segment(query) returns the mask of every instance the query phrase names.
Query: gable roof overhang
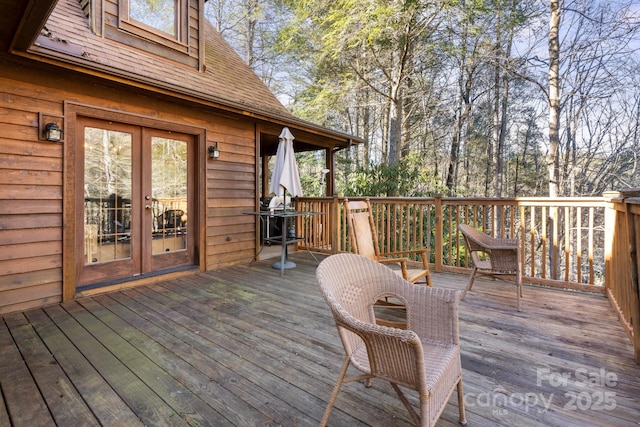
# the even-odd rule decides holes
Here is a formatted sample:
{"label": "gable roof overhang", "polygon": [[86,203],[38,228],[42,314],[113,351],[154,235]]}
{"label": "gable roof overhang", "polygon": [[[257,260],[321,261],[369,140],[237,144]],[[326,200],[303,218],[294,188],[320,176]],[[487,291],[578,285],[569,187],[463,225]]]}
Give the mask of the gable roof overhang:
{"label": "gable roof overhang", "polygon": [[308,122],[287,121],[279,124],[275,122],[266,123],[261,126],[260,131],[260,141],[261,145],[260,156],[272,156],[276,154],[279,141],[278,137],[284,126],[287,126],[295,137],[294,144],[294,151],[298,152],[323,150],[337,151],[361,142],[361,140],[350,135],[333,131],[329,131],[319,126],[314,127]]}
{"label": "gable roof overhang", "polygon": [[0,51],[5,52],[19,50],[26,51],[36,38],[45,24],[48,18],[55,7],[57,0],[32,0],[24,1],[0,0],[0,31]]}
{"label": "gable roof overhang", "polygon": [[[58,3],[69,3],[69,0],[30,0],[26,2],[16,2],[12,0],[0,0],[0,9],[4,11],[0,16],[0,53],[14,55],[33,60],[52,69],[61,68],[98,78],[117,85],[123,85],[165,97],[176,98],[186,102],[214,108],[228,114],[250,117],[261,123],[260,130],[261,156],[275,154],[278,142],[278,136],[285,125],[295,134],[295,151],[339,150],[364,141],[360,138],[321,126],[295,117],[286,109],[241,60],[216,31],[207,23],[206,63],[219,63],[221,57],[228,69],[217,72],[212,67],[204,73],[204,78],[223,80],[229,73],[228,67],[246,67],[243,71],[245,77],[251,79],[252,88],[258,92],[256,98],[262,97],[266,99],[262,104],[248,102],[244,99],[217,93],[213,90],[201,90],[196,84],[182,85],[179,80],[164,79],[122,68],[114,67],[109,64],[90,60],[93,55],[90,49],[96,45],[79,46],[79,41],[75,42],[53,37],[49,40],[41,34],[43,27],[51,25],[49,20]],[[234,82],[217,82],[220,87],[233,86]],[[122,51],[118,45],[112,52]],[[63,35],[65,28],[60,28]],[[71,0],[77,4],[79,0]]]}

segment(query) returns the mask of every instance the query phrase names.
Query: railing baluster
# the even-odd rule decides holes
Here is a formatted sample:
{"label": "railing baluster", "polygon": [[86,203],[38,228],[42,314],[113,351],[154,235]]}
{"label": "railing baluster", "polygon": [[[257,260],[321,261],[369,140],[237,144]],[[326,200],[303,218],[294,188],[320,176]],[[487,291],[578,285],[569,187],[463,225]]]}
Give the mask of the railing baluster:
{"label": "railing baluster", "polygon": [[589,280],[589,284],[593,285],[595,280],[594,269],[594,217],[595,209],[590,207],[589,212],[589,241],[588,245],[589,257],[589,269],[590,275]]}
{"label": "railing baluster", "polygon": [[582,283],[582,241],[583,237],[582,228],[582,208],[583,207],[579,206],[575,209],[577,210],[576,217],[576,239],[575,237],[576,245],[576,268],[577,276],[576,280],[578,283]]}
{"label": "railing baluster", "polygon": [[564,279],[567,283],[569,280],[569,275],[571,268],[571,242],[572,242],[570,234],[572,218],[570,214],[570,210],[569,207],[565,207],[564,210],[564,239],[563,237],[565,260]]}

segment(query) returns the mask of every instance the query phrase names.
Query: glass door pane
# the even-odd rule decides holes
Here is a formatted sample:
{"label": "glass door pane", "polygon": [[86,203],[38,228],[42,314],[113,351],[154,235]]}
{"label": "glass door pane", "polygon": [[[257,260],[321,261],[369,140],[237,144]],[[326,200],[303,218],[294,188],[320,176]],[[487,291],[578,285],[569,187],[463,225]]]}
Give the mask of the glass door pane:
{"label": "glass door pane", "polygon": [[170,252],[187,250],[188,204],[187,194],[188,190],[187,182],[188,148],[187,141],[154,136],[151,139],[151,185],[153,218],[152,229],[152,254],[155,255]]}
{"label": "glass door pane", "polygon": [[131,225],[132,213],[131,209],[132,187],[132,134],[124,132],[90,127],[84,127],[84,217],[85,265],[131,258]]}

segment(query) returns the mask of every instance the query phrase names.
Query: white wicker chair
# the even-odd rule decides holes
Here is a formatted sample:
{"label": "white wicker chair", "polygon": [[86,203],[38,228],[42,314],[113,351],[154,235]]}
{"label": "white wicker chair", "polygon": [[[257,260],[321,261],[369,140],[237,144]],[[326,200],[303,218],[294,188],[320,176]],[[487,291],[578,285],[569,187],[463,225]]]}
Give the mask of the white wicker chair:
{"label": "white wicker chair", "polygon": [[[366,380],[368,386],[372,377],[389,381],[415,422],[421,426],[432,426],[439,418],[453,391],[457,388],[460,423],[466,424],[463,396],[458,325],[458,307],[460,292],[448,289],[432,288],[411,284],[385,266],[366,257],[354,254],[337,254],[324,259],[317,269],[316,277],[325,299],[331,309],[346,354],[338,379],[328,403],[321,425],[326,425],[343,382]],[[373,307],[379,299],[388,296],[397,298],[405,304],[407,312],[407,329],[399,329],[376,324]],[[418,391],[420,406],[419,415],[410,404],[399,386]],[[347,377],[347,369],[351,364],[363,374]]]}

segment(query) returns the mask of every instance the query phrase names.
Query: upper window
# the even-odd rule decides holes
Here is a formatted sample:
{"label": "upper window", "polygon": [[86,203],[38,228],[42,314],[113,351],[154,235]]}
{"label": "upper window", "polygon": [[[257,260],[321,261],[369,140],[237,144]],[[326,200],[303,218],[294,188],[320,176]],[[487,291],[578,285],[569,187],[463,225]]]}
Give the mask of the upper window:
{"label": "upper window", "polygon": [[178,4],[181,2],[177,0],[129,0],[129,18],[138,21],[155,29],[176,37],[178,36],[176,29],[179,15]]}
{"label": "upper window", "polygon": [[197,69],[202,69],[204,50],[203,31],[204,23],[200,21],[202,13],[199,9],[201,0],[103,0],[104,5],[116,3],[118,8],[105,7],[103,13],[103,34],[107,38],[127,45]]}
{"label": "upper window", "polygon": [[119,0],[119,29],[147,40],[184,52],[188,52],[188,0]]}

